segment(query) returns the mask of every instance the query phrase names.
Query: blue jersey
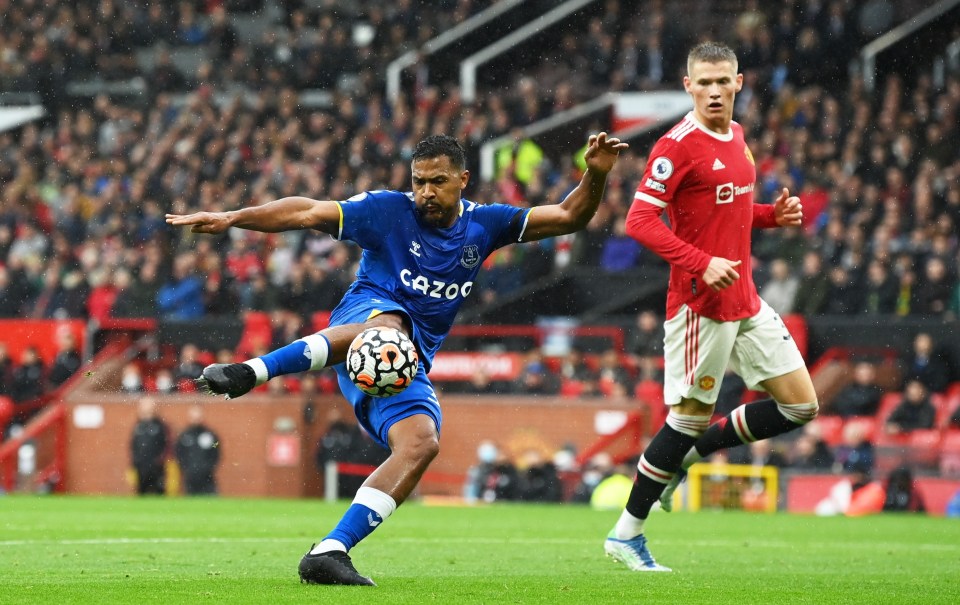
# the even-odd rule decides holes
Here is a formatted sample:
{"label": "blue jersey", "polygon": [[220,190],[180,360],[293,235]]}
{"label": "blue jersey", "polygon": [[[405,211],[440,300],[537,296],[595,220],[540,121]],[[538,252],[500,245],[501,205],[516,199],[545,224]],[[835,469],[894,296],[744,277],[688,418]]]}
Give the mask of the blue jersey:
{"label": "blue jersey", "polygon": [[459,308],[470,293],[483,261],[496,249],[521,240],[529,211],[504,204],[481,205],[465,200],[460,201],[460,216],[453,226],[446,228],[431,227],[422,223],[416,210],[413,194],[394,191],[373,191],[357,195],[340,204],[341,220],[338,239],[354,241],[364,250],[356,279],[331,317],[331,322],[338,325],[340,316],[345,319],[361,300],[391,302],[403,309],[414,324],[414,340],[426,370],[430,368],[433,358],[452,326]]}

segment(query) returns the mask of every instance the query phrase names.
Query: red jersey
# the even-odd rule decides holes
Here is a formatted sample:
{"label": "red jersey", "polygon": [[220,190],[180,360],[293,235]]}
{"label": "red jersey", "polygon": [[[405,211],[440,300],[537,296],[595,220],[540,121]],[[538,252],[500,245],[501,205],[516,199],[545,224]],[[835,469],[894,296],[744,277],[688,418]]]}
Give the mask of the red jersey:
{"label": "red jersey", "polygon": [[[756,175],[753,157],[745,142],[741,125],[732,121],[729,133],[722,135],[711,131],[697,121],[691,111],[658,141],[651,151],[643,178],[627,217],[627,233],[669,262],[671,267],[667,298],[667,318],[673,317],[684,303],[698,314],[719,321],[739,320],[755,315],[759,310],[760,300],[752,278],[751,259],[751,233],[753,227],[770,227],[776,225],[772,206],[754,204],[753,197]],[[715,292],[706,285],[702,277],[712,257],[721,257],[743,263],[737,268],[740,278],[727,288]],[[659,218],[666,208],[672,232]]]}

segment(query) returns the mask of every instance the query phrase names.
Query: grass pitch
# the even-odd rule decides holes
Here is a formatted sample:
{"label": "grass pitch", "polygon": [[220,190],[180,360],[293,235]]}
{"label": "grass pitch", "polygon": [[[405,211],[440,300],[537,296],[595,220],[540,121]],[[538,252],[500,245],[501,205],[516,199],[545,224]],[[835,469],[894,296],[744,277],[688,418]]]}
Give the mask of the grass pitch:
{"label": "grass pitch", "polygon": [[657,560],[675,569],[673,574],[634,573],[604,557],[601,543],[619,512],[597,512],[581,506],[500,505],[459,508],[408,503],[352,553],[358,569],[378,582],[377,588],[300,585],[296,571],[300,556],[335,523],[348,504],[294,500],[43,497],[0,496],[0,602],[5,604],[198,603],[354,603],[415,604],[518,603],[580,604],[673,603],[707,604],[844,603],[960,603],[960,521],[943,518],[889,515],[853,519],[742,513],[653,513],[647,532]]}

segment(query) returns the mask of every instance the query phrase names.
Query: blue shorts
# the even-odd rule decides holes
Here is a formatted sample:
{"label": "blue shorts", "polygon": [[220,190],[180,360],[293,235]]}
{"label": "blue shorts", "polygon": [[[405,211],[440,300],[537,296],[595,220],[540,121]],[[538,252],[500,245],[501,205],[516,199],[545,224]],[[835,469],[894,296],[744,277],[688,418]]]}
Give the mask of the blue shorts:
{"label": "blue shorts", "polygon": [[[341,363],[333,366],[338,375],[338,381],[341,392],[353,408],[359,423],[379,445],[389,450],[388,434],[391,427],[399,421],[417,414],[425,414],[433,420],[439,434],[442,422],[442,415],[436,392],[421,363],[413,382],[401,393],[387,397],[372,397],[359,390],[348,377],[345,364]],[[365,322],[369,318],[385,312],[398,312],[406,317],[413,332],[412,338],[415,343],[419,342],[417,327],[405,309],[396,303],[381,298],[372,299],[368,296],[357,296],[344,299],[331,316],[331,326]]]}

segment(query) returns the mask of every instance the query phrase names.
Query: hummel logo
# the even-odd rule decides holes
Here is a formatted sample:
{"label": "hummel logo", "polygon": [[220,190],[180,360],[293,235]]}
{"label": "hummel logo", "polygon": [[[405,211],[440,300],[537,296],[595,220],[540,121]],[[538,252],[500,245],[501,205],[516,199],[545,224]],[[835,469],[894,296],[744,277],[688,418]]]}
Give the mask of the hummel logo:
{"label": "hummel logo", "polygon": [[717,158],[714,162],[712,168],[714,171],[724,169],[725,165]]}
{"label": "hummel logo", "polygon": [[371,513],[368,513],[368,522],[370,527],[374,527],[378,526],[381,522],[374,519],[372,511]]}
{"label": "hummel logo", "polygon": [[415,256],[420,257],[420,255],[419,251],[421,247],[421,245],[417,242],[412,240],[410,249],[408,250]]}

